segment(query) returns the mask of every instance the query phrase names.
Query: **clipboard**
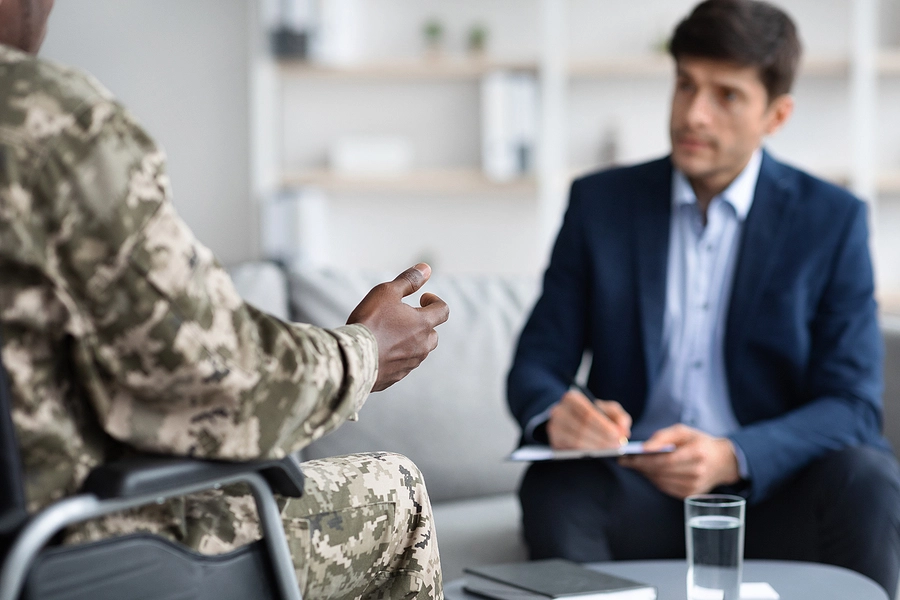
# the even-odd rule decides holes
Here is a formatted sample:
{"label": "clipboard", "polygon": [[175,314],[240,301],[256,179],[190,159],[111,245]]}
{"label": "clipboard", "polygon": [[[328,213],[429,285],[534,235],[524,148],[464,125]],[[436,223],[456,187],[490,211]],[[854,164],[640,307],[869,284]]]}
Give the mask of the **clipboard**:
{"label": "clipboard", "polygon": [[614,458],[627,455],[644,455],[668,453],[675,450],[675,445],[668,445],[658,449],[649,451],[644,449],[644,443],[639,441],[632,441],[615,448],[594,450],[555,450],[545,445],[525,445],[515,450],[509,455],[508,460],[522,462],[534,462],[554,460],[568,460],[592,458]]}

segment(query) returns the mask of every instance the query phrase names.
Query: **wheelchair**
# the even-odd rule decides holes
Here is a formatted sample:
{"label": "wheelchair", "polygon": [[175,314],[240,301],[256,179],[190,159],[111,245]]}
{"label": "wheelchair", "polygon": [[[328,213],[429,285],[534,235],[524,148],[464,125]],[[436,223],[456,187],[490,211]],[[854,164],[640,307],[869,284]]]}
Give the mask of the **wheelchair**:
{"label": "wheelchair", "polygon": [[[55,503],[34,515],[27,514],[22,465],[11,415],[11,399],[7,371],[0,360],[0,562],[0,600],[206,600],[257,599],[302,600],[275,496],[300,497],[303,491],[303,476],[298,462],[292,455],[280,460],[264,460],[238,463],[170,457],[139,457],[99,466],[90,473],[79,493]],[[155,535],[140,533],[75,545],[54,545],[53,541],[65,527],[105,515],[239,482],[247,484],[256,502],[263,539],[220,556],[205,556]]]}

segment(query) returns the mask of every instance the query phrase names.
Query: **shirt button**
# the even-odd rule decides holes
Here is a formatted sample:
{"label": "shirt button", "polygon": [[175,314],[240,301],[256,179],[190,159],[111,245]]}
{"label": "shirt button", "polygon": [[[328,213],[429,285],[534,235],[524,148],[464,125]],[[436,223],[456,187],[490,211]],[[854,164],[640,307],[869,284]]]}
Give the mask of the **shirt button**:
{"label": "shirt button", "polygon": [[709,244],[705,247],[708,252],[712,252],[714,250],[714,246],[713,244]]}
{"label": "shirt button", "polygon": [[701,309],[705,311],[709,310],[709,303],[707,302],[703,302],[705,303],[701,304]]}
{"label": "shirt button", "polygon": [[703,366],[703,361],[697,360],[692,364],[693,368],[698,369],[702,368]]}

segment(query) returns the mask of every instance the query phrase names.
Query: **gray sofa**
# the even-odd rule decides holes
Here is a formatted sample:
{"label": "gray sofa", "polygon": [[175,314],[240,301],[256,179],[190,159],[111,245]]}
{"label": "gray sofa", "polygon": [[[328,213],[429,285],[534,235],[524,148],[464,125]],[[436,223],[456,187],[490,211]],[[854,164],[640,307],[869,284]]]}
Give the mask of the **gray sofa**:
{"label": "gray sofa", "polygon": [[888,317],[882,319],[882,331],[884,335],[885,349],[884,374],[884,433],[896,453],[900,447],[900,317]]}
{"label": "gray sofa", "polygon": [[[386,391],[372,395],[363,408],[358,422],[350,422],[304,449],[303,456],[308,459],[371,450],[397,451],[410,457],[422,470],[431,496],[446,582],[461,576],[463,566],[525,560],[526,552],[520,533],[520,512],[515,492],[523,466],[504,460],[517,442],[518,430],[507,411],[504,398],[505,376],[519,330],[538,292],[538,279],[521,277],[453,277],[436,274],[424,289],[443,297],[451,307],[451,320],[439,328],[440,347],[412,374]],[[288,276],[270,263],[253,263],[231,270],[239,290],[251,303],[281,316],[326,327],[342,325],[348,314],[373,285],[393,277],[394,273],[351,273],[322,270],[292,270]],[[900,320],[885,322],[886,358],[885,378],[886,434],[895,448],[900,441]]]}
{"label": "gray sofa", "polygon": [[[434,510],[445,581],[460,577],[464,566],[526,559],[526,551],[520,535],[520,513],[515,491],[524,465],[505,460],[517,443],[518,429],[507,411],[504,398],[505,378],[518,332],[537,294],[537,279],[524,277],[452,277],[435,275],[424,289],[442,297],[451,307],[451,319],[439,328],[439,346],[422,365],[402,381],[368,399],[356,422],[349,422],[302,450],[304,460],[371,450],[397,451],[411,458],[423,472]],[[291,270],[287,282],[282,271],[270,263],[252,263],[230,270],[239,291],[249,302],[273,314],[325,327],[341,326],[353,308],[374,285],[394,277],[396,273],[353,273],[324,270]],[[407,301],[418,306],[418,294]]]}

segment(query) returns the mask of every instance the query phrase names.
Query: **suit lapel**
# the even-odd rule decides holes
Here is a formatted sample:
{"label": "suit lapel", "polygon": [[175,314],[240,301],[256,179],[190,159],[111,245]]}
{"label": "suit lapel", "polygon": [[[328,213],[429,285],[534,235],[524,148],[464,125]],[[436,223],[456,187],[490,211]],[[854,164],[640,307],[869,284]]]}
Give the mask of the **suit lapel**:
{"label": "suit lapel", "polygon": [[641,315],[642,339],[646,363],[648,389],[652,389],[655,379],[659,372],[663,355],[662,340],[666,294],[666,285],[671,205],[672,168],[670,160],[660,161],[663,166],[648,181],[643,195],[634,199],[636,214],[632,222],[636,224],[637,260],[637,285]]}
{"label": "suit lapel", "polygon": [[727,321],[725,344],[726,359],[739,344],[750,317],[755,311],[766,283],[781,253],[780,249],[790,228],[789,221],[796,204],[792,200],[794,195],[784,176],[782,166],[764,153],[753,204],[745,222],[736,265]]}

